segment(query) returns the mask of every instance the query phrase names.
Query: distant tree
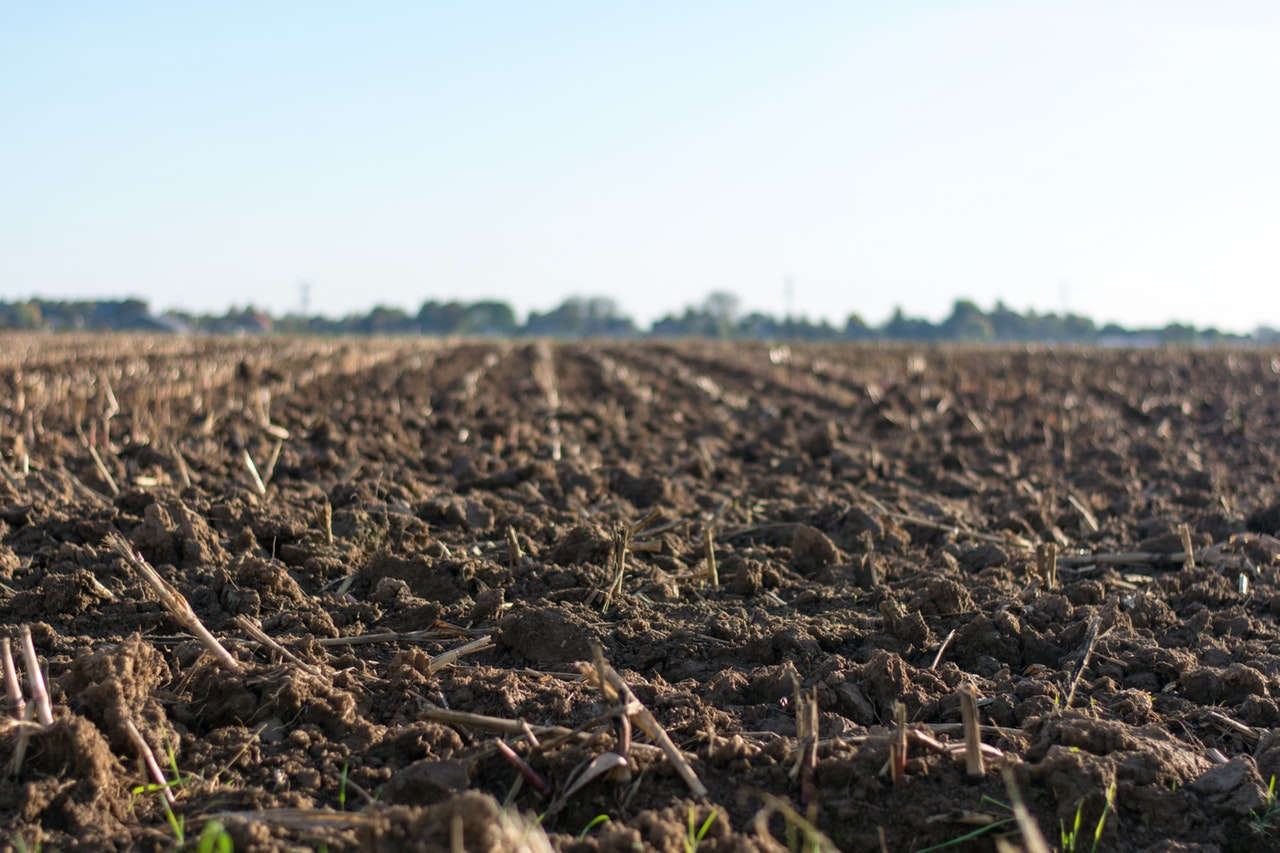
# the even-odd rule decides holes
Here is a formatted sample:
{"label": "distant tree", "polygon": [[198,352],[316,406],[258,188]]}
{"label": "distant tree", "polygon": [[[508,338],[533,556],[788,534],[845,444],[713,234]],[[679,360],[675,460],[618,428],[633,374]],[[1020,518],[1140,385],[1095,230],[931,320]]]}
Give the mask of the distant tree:
{"label": "distant tree", "polygon": [[585,334],[587,313],[586,301],[580,297],[571,297],[553,309],[545,313],[531,312],[525,324],[525,333],[536,336],[567,337],[581,337]]}
{"label": "distant tree", "polygon": [[96,329],[122,329],[139,328],[148,324],[150,317],[148,302],[138,299],[126,299],[124,300],[105,300],[86,304],[82,314],[87,317],[87,326]]}
{"label": "distant tree", "polygon": [[[700,304],[686,307],[682,315],[669,314],[656,321],[651,329],[651,334],[660,337],[704,337],[727,338],[739,332],[738,317],[740,310],[740,300],[735,294],[725,291],[713,291]],[[755,315],[757,320],[764,315]]]}
{"label": "distant tree", "polygon": [[653,323],[650,334],[659,337],[715,337],[718,330],[708,314],[690,307],[685,309],[683,315],[668,314]]}
{"label": "distant tree", "polygon": [[806,316],[788,318],[783,325],[787,337],[793,340],[811,341],[828,340],[836,339],[839,335],[839,331],[826,320],[812,321]]}
{"label": "distant tree", "polygon": [[396,334],[412,331],[409,315],[401,308],[391,306],[377,305],[367,314],[354,320],[361,331],[371,334]]}
{"label": "distant tree", "polygon": [[895,306],[894,313],[882,328],[882,332],[885,337],[896,340],[905,340],[928,341],[935,340],[938,335],[938,329],[926,319],[908,317],[900,306]]}
{"label": "distant tree", "polygon": [[717,337],[728,337],[732,333],[740,312],[740,299],[736,294],[726,291],[714,291],[705,298],[701,311],[706,314],[715,328]]}
{"label": "distant tree", "polygon": [[1133,333],[1115,322],[1105,324],[1099,332],[1100,336],[1112,338],[1123,338]]}
{"label": "distant tree", "polygon": [[275,331],[285,334],[302,334],[314,331],[313,326],[314,319],[298,313],[290,313],[278,319],[275,324]]}
{"label": "distant tree", "polygon": [[466,310],[466,306],[456,301],[441,303],[433,300],[425,302],[421,305],[415,319],[418,330],[428,334],[434,334],[445,335],[457,333],[461,327]]}
{"label": "distant tree", "polygon": [[1025,318],[1008,307],[1002,300],[998,300],[988,317],[994,336],[997,340],[1006,341],[1026,340],[1028,336]]}
{"label": "distant tree", "polygon": [[976,304],[968,300],[958,300],[954,303],[951,315],[944,321],[940,330],[941,336],[950,340],[973,341],[990,341],[995,335],[992,323]]}
{"label": "distant tree", "polygon": [[600,296],[592,296],[581,300],[587,326],[596,327],[606,324],[623,314],[616,300],[610,297]]}
{"label": "distant tree", "polygon": [[497,301],[480,301],[466,306],[461,319],[460,327],[454,331],[468,334],[499,335],[511,335],[517,330],[517,323],[514,311],[508,303]]}
{"label": "distant tree", "polygon": [[752,312],[742,317],[736,324],[736,334],[741,337],[751,339],[776,339],[782,336],[779,322],[774,316],[761,312]]}
{"label": "distant tree", "polygon": [[1194,326],[1178,323],[1170,323],[1159,331],[1160,342],[1165,345],[1185,345],[1196,342],[1196,330]]}
{"label": "distant tree", "polygon": [[592,336],[629,336],[635,333],[633,321],[622,314],[616,301],[611,298],[599,296],[587,297],[575,296],[567,299],[554,309],[544,313],[532,312],[526,321],[523,332],[528,335],[578,338]]}
{"label": "distant tree", "polygon": [[[0,303],[0,329],[140,329],[156,331],[255,334],[271,332],[325,334],[440,334],[584,336],[621,337],[639,334],[633,320],[624,314],[615,300],[604,296],[573,296],[547,312],[532,312],[522,327],[509,304],[498,300],[424,302],[413,316],[396,307],[380,305],[366,313],[337,318],[291,314],[278,320],[252,306],[230,307],[222,316],[171,311],[155,317],[143,299],[65,301],[36,299]],[[1262,325],[1249,336],[1173,322],[1162,328],[1129,329],[1112,322],[1100,327],[1090,318],[1080,315],[1013,311],[1001,300],[987,314],[969,299],[956,299],[949,316],[940,324],[907,315],[900,306],[879,328],[870,327],[857,313],[850,314],[842,327],[802,317],[779,318],[759,311],[743,315],[736,295],[717,290],[679,314],[668,314],[649,327],[650,335],[808,340],[859,339],[1047,341],[1079,341],[1138,346],[1211,344],[1225,342],[1280,344],[1280,329]]]}
{"label": "distant tree", "polygon": [[1063,317],[1062,322],[1063,339],[1066,340],[1082,342],[1095,340],[1097,336],[1097,328],[1095,323],[1091,318],[1069,313]]}
{"label": "distant tree", "polygon": [[31,330],[39,328],[43,325],[43,313],[38,303],[34,300],[29,300],[18,304],[16,314],[17,328]]}
{"label": "distant tree", "polygon": [[587,298],[584,305],[585,315],[584,334],[591,336],[629,336],[635,333],[634,323],[629,317],[625,316],[616,300],[608,297],[598,296]]}
{"label": "distant tree", "polygon": [[844,329],[843,337],[853,340],[867,340],[875,337],[876,333],[874,329],[866,323],[864,319],[857,313],[851,313],[847,318]]}

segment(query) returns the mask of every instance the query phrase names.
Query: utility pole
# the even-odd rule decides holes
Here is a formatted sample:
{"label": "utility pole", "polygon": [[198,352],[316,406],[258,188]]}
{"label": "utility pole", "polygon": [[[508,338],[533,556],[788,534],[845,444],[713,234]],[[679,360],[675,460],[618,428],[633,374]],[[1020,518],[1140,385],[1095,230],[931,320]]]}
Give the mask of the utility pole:
{"label": "utility pole", "polygon": [[310,307],[311,285],[309,281],[303,280],[299,284],[300,294],[301,315],[305,316],[310,316]]}

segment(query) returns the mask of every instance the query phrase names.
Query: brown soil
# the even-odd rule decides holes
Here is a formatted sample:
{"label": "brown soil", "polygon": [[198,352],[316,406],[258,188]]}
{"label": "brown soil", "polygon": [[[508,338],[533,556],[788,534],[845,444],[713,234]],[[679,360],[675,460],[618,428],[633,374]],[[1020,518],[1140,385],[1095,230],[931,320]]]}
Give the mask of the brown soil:
{"label": "brown soil", "polygon": [[[949,850],[992,850],[998,837],[1021,844],[1002,770],[1007,768],[1052,847],[1079,818],[1082,851],[1107,810],[1099,851],[1280,850],[1280,811],[1267,785],[1280,771],[1280,565],[1280,360],[1273,352],[1107,352],[685,344],[525,343],[9,337],[0,358],[0,623],[13,639],[28,625],[50,684],[54,725],[0,721],[0,757],[6,773],[26,732],[25,758],[0,788],[0,849],[173,849],[176,835],[129,739],[132,722],[168,774],[189,845],[216,817],[239,849],[536,850],[535,815],[556,850],[683,850],[689,823],[716,814],[698,850],[774,850],[787,843],[789,822],[765,804],[786,801],[843,850],[914,851],[961,837],[989,819],[1002,824]],[[180,592],[240,665],[226,670],[171,615],[107,539],[118,532]],[[700,799],[633,713],[629,727],[595,681],[596,647],[665,730],[709,793]],[[983,777],[968,779],[963,757],[926,745],[916,731],[949,745],[961,740],[959,691],[974,688],[988,754]],[[904,707],[910,746],[901,780],[890,771],[896,703]],[[536,736],[492,731],[453,711],[527,723]],[[567,791],[605,753],[625,754],[626,763]],[[1035,548],[1057,544],[1057,582],[1043,578]],[[612,596],[619,542],[642,521]],[[440,654],[487,635],[493,646],[449,661]],[[546,785],[541,791],[497,747],[500,738]],[[243,462],[246,450],[269,485],[261,496]],[[811,697],[818,703],[816,745],[802,719]],[[709,582],[706,530],[711,529],[719,586]],[[286,651],[253,640],[246,618]],[[1182,524],[1198,558],[1184,566]],[[87,448],[94,447],[119,492],[115,494]]]}

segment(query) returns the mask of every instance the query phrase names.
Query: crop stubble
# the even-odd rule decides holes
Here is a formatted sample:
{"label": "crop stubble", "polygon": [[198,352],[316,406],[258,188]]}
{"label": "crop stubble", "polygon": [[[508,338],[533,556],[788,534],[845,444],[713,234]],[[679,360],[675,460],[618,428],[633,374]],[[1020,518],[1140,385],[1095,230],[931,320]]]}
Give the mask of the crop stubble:
{"label": "crop stubble", "polygon": [[[1277,559],[1280,555],[1280,360],[1271,352],[1126,352],[684,344],[69,337],[8,337],[0,354],[0,617],[15,661],[1,733],[0,845],[95,850],[170,846],[217,818],[241,850],[327,845],[329,849],[514,849],[542,838],[500,805],[534,815],[560,850],[684,849],[691,821],[708,826],[699,850],[768,849],[790,837],[852,850],[916,850],[995,825],[954,849],[991,849],[999,837],[1027,844],[1010,809],[1015,793],[1051,842],[1079,819],[1088,842],[1105,811],[1101,850],[1165,850],[1173,838],[1227,851],[1275,847],[1280,825],[1266,782],[1280,771]],[[25,660],[24,625],[47,681],[51,726]]]}

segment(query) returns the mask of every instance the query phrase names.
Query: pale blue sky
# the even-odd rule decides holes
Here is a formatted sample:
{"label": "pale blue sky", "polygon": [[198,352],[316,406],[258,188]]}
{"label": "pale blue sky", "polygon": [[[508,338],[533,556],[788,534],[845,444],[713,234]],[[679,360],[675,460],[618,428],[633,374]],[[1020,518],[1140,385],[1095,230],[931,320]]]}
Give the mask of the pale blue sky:
{"label": "pale blue sky", "polygon": [[312,281],[312,310],[335,314],[387,303],[414,309],[425,298],[503,297],[521,309],[551,306],[570,294],[608,294],[645,320],[717,289],[737,290],[747,307],[783,312],[783,278],[793,276],[798,309],[840,321],[853,309],[878,323],[899,303],[912,313],[941,317],[956,296],[1046,310],[1063,307],[1132,324],[1184,320],[1238,330],[1280,318],[1280,3],[1253,2],[774,3],[714,0],[696,3],[0,3],[0,159],[0,297],[139,295],[158,306],[215,309],[250,302],[279,312],[298,306],[300,280]]}

